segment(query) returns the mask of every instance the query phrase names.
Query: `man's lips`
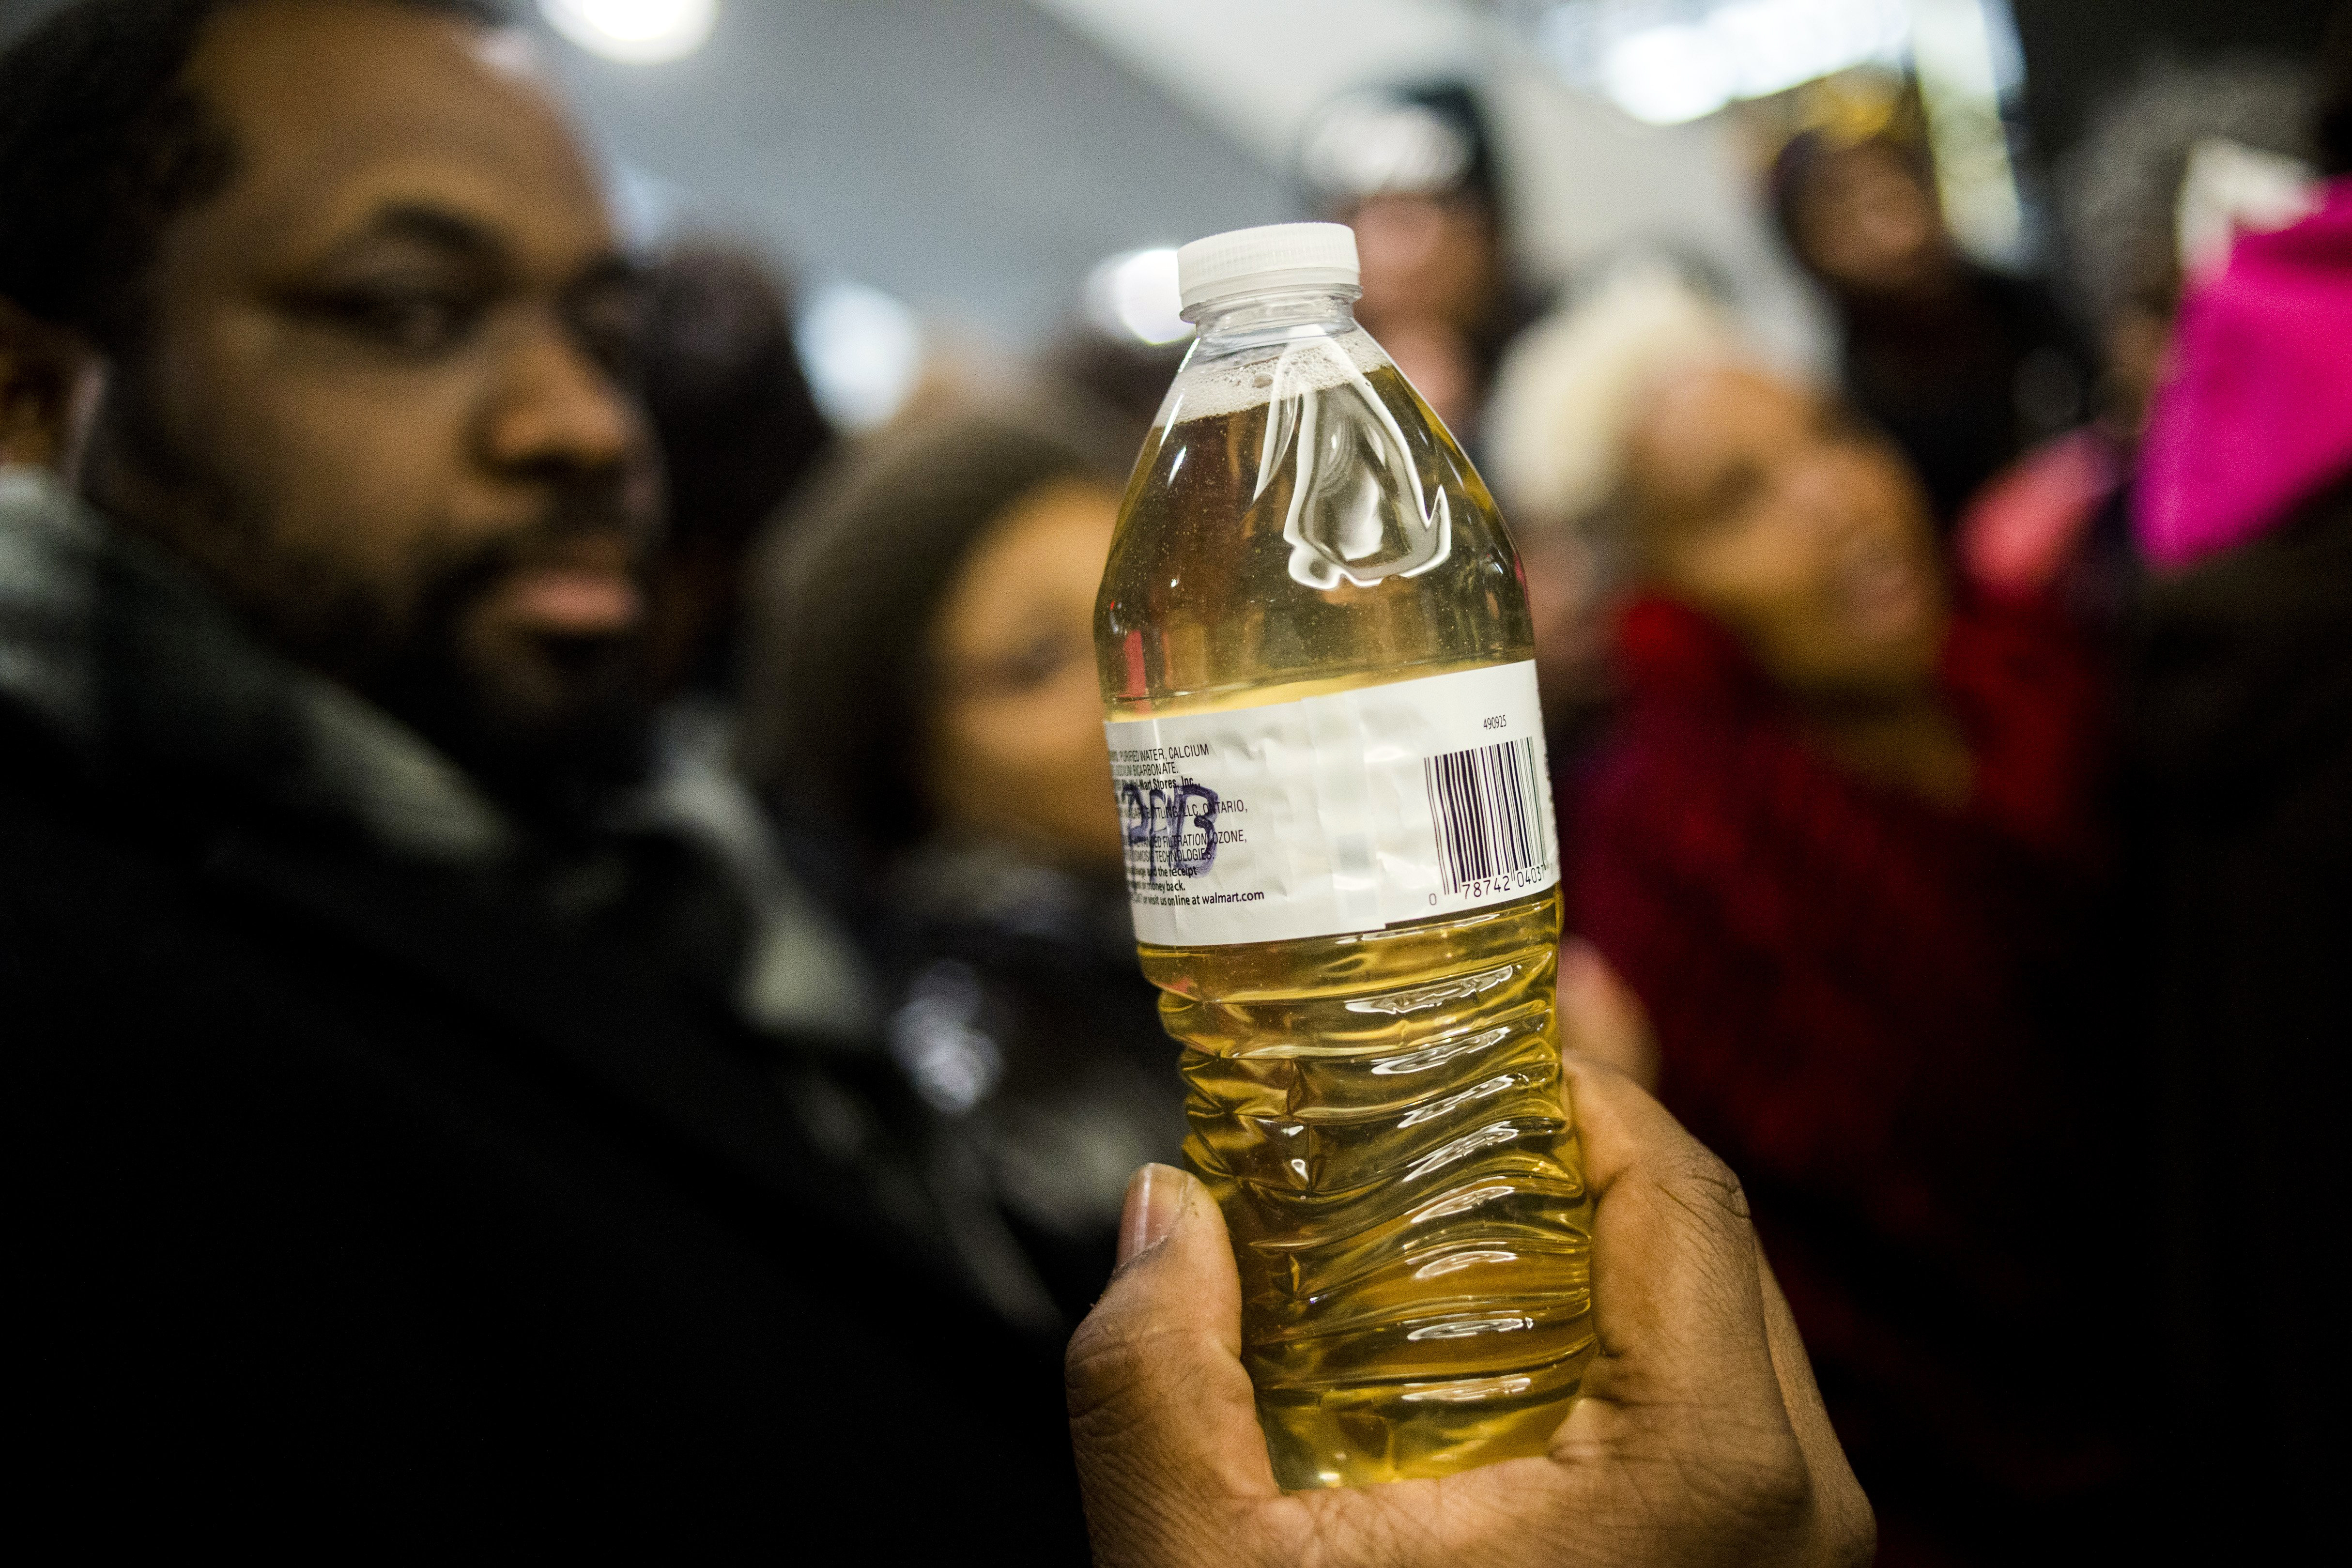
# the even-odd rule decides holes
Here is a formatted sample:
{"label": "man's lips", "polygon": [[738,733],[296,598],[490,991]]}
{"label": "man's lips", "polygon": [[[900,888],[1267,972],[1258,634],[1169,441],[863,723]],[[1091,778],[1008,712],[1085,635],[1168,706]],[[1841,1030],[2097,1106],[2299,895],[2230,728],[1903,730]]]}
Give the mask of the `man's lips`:
{"label": "man's lips", "polygon": [[525,567],[515,572],[491,596],[492,614],[540,635],[577,637],[617,636],[636,629],[646,608],[643,591],[625,571],[583,565],[550,564]]}

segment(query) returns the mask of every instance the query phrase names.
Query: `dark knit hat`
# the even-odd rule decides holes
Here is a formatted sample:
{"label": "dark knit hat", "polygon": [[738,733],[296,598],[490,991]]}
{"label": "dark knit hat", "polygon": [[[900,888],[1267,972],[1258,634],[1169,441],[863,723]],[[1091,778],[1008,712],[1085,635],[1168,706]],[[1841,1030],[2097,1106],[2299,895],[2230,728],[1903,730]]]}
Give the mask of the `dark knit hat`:
{"label": "dark knit hat", "polygon": [[1297,170],[1309,205],[1319,211],[1345,211],[1368,197],[1384,195],[1475,197],[1494,209],[1501,205],[1501,183],[1494,136],[1475,90],[1465,81],[1440,81],[1365,89],[1340,96],[1318,111],[1299,142]]}
{"label": "dark knit hat", "polygon": [[2346,0],[2338,5],[2330,24],[2321,50],[2319,121],[2315,134],[2325,173],[2334,176],[2352,174],[2352,0]]}

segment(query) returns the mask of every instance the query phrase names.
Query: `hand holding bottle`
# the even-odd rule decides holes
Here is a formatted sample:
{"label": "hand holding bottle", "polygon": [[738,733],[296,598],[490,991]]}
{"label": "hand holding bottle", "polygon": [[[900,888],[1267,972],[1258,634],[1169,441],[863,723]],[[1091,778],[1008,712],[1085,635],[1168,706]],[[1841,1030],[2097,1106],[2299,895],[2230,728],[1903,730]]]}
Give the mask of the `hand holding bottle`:
{"label": "hand holding bottle", "polygon": [[1074,1438],[1097,1563],[1108,1568],[1234,1568],[1244,1564],[1381,1564],[1383,1568],[1722,1563],[1833,1565],[1867,1563],[1874,1547],[1871,1512],[1829,1425],[1793,1321],[1759,1253],[1736,1177],[1626,1078],[1573,1056],[1567,1059],[1596,1203],[1593,1297],[1601,1348],[1549,1453],[1431,1479],[1285,1494],[1276,1487],[1240,1352],[1240,1287],[1218,1208],[1197,1182],[1168,1167],[1146,1167],[1130,1193],[1121,1268],[1069,1347],[1068,1373]]}

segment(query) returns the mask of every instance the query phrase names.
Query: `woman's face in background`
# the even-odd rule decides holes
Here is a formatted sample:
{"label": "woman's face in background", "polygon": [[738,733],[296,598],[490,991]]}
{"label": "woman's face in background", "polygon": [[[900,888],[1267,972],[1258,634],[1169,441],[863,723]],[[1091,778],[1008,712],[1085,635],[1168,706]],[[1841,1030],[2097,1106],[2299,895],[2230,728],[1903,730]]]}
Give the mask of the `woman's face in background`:
{"label": "woman's face in background", "polygon": [[1815,166],[1798,205],[1796,245],[1811,267],[1839,290],[1862,295],[1898,298],[1931,288],[1950,270],[1950,251],[1937,198],[1918,170],[1890,147],[1867,142],[1825,153]]}
{"label": "woman's face in background", "polygon": [[1682,373],[1654,390],[1634,424],[1628,466],[1631,498],[1653,582],[1667,594],[1713,616],[1738,635],[1777,683],[1795,696],[1821,700],[1864,699],[1915,689],[1933,675],[1945,628],[1946,601],[1927,506],[1916,478],[1892,447],[1827,399],[1765,372],[1719,364]]}
{"label": "woman's face in background", "polygon": [[940,678],[924,775],[939,821],[963,833],[1015,839],[1073,864],[1110,871],[1123,863],[1120,826],[1114,802],[1092,636],[1093,611],[1115,524],[1119,497],[1106,486],[1072,479],[1045,485],[1010,506],[984,530],[949,589],[931,628],[930,655]]}

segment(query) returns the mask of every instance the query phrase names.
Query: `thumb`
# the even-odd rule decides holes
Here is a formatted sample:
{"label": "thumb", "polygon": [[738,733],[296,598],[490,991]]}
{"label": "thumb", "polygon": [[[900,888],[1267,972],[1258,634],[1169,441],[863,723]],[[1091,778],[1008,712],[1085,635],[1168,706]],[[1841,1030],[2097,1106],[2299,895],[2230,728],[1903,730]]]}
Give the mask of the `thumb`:
{"label": "thumb", "polygon": [[1120,1268],[1070,1342],[1066,1369],[1074,1447],[1098,1563],[1221,1561],[1232,1542],[1220,1536],[1237,1507],[1277,1495],[1240,1350],[1240,1289],[1225,1228],[1216,1205],[1198,1180],[1170,1166],[1146,1165],[1130,1183],[1122,1230]]}
{"label": "thumb", "polygon": [[1565,1047],[1612,1066],[1654,1093],[1659,1082],[1660,1057],[1654,1035],[1642,1001],[1591,942],[1571,936],[1561,945],[1558,974],[1558,1004]]}

